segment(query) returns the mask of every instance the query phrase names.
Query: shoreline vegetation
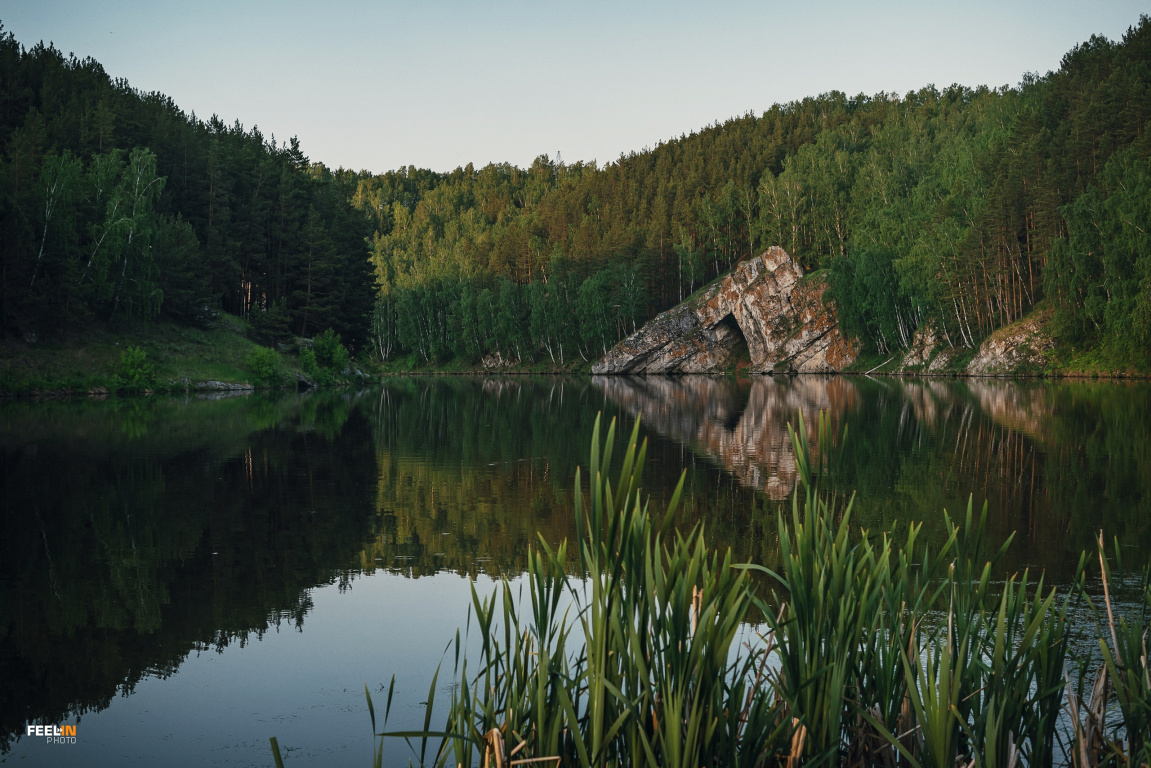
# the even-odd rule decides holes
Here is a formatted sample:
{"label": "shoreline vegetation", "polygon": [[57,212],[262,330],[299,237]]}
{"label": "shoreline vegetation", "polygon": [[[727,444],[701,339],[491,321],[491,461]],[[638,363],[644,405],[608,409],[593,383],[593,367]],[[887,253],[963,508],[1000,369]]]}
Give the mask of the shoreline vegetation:
{"label": "shoreline vegetation", "polygon": [[[457,631],[450,702],[442,725],[432,725],[439,670],[430,682],[422,730],[387,730],[396,678],[381,703],[365,691],[375,746],[374,765],[382,766],[384,739],[405,739],[419,765],[698,766],[1002,766],[1151,766],[1151,667],[1146,643],[1151,620],[1151,566],[1143,572],[1136,602],[1118,606],[1110,591],[1122,562],[1118,542],[1110,554],[1100,531],[1096,552],[1082,554],[1073,586],[1054,589],[1025,571],[996,582],[990,575],[1014,537],[993,552],[982,537],[988,509],[953,521],[944,513],[948,536],[937,552],[918,539],[922,524],[882,532],[852,529],[852,501],[821,486],[834,457],[829,422],[822,414],[813,433],[790,431],[800,477],[789,512],[778,517],[779,551],[774,567],[739,563],[707,546],[702,525],[683,531],[670,529],[680,490],[663,510],[649,510],[639,488],[646,452],[636,420],[614,485],[609,482],[616,421],[602,443],[597,416],[586,489],[577,470],[575,485],[576,540],[553,545],[541,539],[529,556],[525,599],[504,579],[493,595],[481,595],[473,585],[467,632],[479,633],[480,651],[471,656]],[[766,595],[755,592],[753,571],[776,585]],[[1102,596],[1085,588],[1090,569],[1101,578]],[[762,617],[752,642],[743,642],[752,616]],[[1093,620],[1090,629],[1075,625],[1084,609]],[[275,737],[270,742],[276,764],[283,765]]]}
{"label": "shoreline vegetation", "polygon": [[[352,359],[346,349],[333,361],[329,352],[323,371],[301,361],[301,351],[311,347],[313,340],[294,338],[287,342],[261,344],[240,318],[222,313],[210,328],[195,328],[173,323],[138,323],[124,329],[94,327],[59,338],[33,342],[0,340],[0,397],[98,396],[172,392],[238,391],[356,385],[392,376],[462,375],[515,376],[552,375],[589,375],[591,364],[580,361],[560,367],[542,361],[523,364],[489,366],[464,359],[452,359],[440,364],[413,365],[411,359],[380,364],[376,359]],[[1151,378],[1151,372],[1109,357],[1100,349],[1077,350],[1058,346],[1051,354],[1051,366],[996,374],[972,374],[962,370],[967,358],[954,357],[948,366],[927,370],[927,366],[901,367],[902,358],[873,353],[864,355],[842,372],[825,375],[1042,380],[1135,380]],[[773,375],[748,373],[739,364],[713,375]],[[131,349],[142,351],[144,358],[125,359]]]}
{"label": "shoreline vegetation", "polygon": [[308,389],[316,387],[346,386],[370,380],[372,367],[353,360],[337,333],[330,330],[311,339],[293,339],[288,343],[261,343],[239,318],[221,313],[208,328],[197,328],[169,322],[135,323],[120,329],[96,326],[71,333],[67,337],[35,342],[0,340],[0,397],[30,396],[34,397],[132,395],[181,392],[238,392],[262,389]]}

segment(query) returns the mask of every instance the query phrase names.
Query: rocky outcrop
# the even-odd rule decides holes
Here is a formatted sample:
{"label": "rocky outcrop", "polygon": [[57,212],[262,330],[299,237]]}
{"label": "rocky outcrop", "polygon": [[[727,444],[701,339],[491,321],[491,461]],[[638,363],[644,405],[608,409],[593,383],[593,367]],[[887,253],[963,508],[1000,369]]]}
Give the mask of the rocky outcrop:
{"label": "rocky outcrop", "polygon": [[802,270],[781,247],[773,247],[759,256],[742,262],[726,277],[703,290],[699,295],[661,314],[619,344],[592,367],[593,374],[684,373],[722,372],[733,365],[747,346],[751,372],[768,373],[775,371],[814,372],[833,372],[842,370],[856,360],[857,348],[841,334],[834,309],[824,305],[825,281],[819,276],[805,277]]}
{"label": "rocky outcrop", "polygon": [[520,363],[520,359],[509,357],[505,359],[498,351],[484,355],[481,361],[484,370],[496,370],[514,367]]}
{"label": "rocky outcrop", "polygon": [[255,390],[251,384],[226,382],[220,381],[210,380],[208,381],[198,381],[194,383],[193,387],[196,391],[225,392],[251,392]]}
{"label": "rocky outcrop", "polygon": [[966,374],[978,376],[1022,375],[1042,373],[1048,363],[1048,356],[1055,345],[1046,327],[1050,318],[1050,312],[1037,311],[1018,321],[996,331],[981,344],[978,351],[966,368]]}
{"label": "rocky outcrop", "polygon": [[904,356],[898,370],[903,373],[933,374],[948,371],[957,353],[956,348],[940,343],[934,324],[928,323],[914,333],[910,347]]}

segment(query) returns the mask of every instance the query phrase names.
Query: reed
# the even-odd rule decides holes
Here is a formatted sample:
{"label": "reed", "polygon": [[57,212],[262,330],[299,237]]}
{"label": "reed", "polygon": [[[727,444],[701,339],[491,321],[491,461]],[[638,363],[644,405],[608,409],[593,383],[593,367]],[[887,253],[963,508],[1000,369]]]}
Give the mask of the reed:
{"label": "reed", "polygon": [[[802,419],[791,434],[800,480],[788,512],[777,519],[781,558],[775,570],[708,549],[702,525],[683,532],[671,525],[683,488],[683,476],[666,510],[650,511],[639,484],[647,450],[635,423],[613,484],[608,481],[616,435],[613,420],[603,441],[596,418],[586,489],[578,470],[574,495],[578,540],[554,548],[542,539],[529,557],[524,600],[506,579],[491,596],[472,591],[471,615],[481,644],[477,659],[469,659],[458,631],[452,672],[457,681],[442,730],[430,727],[437,681],[433,679],[421,731],[387,731],[394,679],[378,732],[372,697],[365,688],[381,765],[383,738],[406,738],[419,765],[497,768],[520,765],[595,766],[895,766],[955,768],[1073,765],[1078,768],[1151,765],[1151,668],[1148,663],[1151,568],[1143,576],[1140,609],[1130,616],[1117,615],[1108,587],[1113,579],[1101,536],[1097,553],[1105,599],[1091,602],[1083,585],[1089,560],[1082,557],[1076,586],[1061,593],[1025,571],[995,583],[991,576],[1011,541],[993,551],[985,550],[986,505],[978,515],[970,502],[959,522],[945,516],[947,538],[936,551],[922,541],[920,525],[875,534],[851,528],[852,500],[824,488],[833,449],[830,423],[822,414],[810,439]],[[1070,608],[1080,598],[1094,611],[1101,664],[1071,658]],[[753,610],[766,618],[766,630],[753,642],[740,642]],[[775,587],[759,596],[749,576],[753,570],[768,575]],[[576,547],[577,572],[570,573],[568,546]]]}

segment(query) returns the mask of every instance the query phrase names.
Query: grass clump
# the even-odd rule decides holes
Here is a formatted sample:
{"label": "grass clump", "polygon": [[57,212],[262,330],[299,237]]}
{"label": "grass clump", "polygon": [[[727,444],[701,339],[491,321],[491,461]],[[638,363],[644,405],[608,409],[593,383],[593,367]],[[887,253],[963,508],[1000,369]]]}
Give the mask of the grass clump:
{"label": "grass clump", "polygon": [[[439,671],[432,680],[421,731],[387,731],[394,679],[378,733],[372,696],[365,689],[381,766],[384,738],[407,738],[420,765],[443,766],[763,766],[956,768],[1071,765],[1078,767],[1151,765],[1151,666],[1148,661],[1151,569],[1144,572],[1138,611],[1116,617],[1108,586],[1112,579],[1101,534],[1098,551],[1104,599],[1091,602],[1083,585],[1088,557],[1082,556],[1076,586],[1061,593],[1025,571],[996,583],[991,576],[1011,541],[994,551],[985,550],[986,505],[978,516],[970,505],[958,523],[945,516],[947,538],[935,551],[921,540],[922,525],[876,535],[851,528],[852,501],[822,488],[832,452],[829,422],[822,416],[814,434],[791,432],[799,479],[789,513],[778,517],[780,556],[774,567],[734,563],[730,554],[709,550],[701,525],[682,533],[671,525],[683,486],[682,478],[666,511],[651,511],[638,488],[647,448],[633,428],[614,486],[609,482],[615,422],[602,443],[597,418],[586,490],[576,471],[577,567],[568,562],[568,541],[553,547],[542,539],[528,558],[526,609],[505,579],[494,595],[482,596],[473,587],[472,604],[482,645],[477,659],[469,658],[457,631],[453,691],[445,723],[433,730],[431,721]],[[1095,617],[1099,660],[1072,657],[1070,608],[1081,597]],[[756,642],[739,642],[753,616],[764,617]],[[760,596],[750,578],[757,571],[775,586]]]}

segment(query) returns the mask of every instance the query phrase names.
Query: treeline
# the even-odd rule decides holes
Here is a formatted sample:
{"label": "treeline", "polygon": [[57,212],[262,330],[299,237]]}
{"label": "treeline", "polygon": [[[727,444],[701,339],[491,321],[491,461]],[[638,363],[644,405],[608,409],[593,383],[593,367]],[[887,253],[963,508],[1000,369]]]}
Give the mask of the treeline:
{"label": "treeline", "polygon": [[529,362],[541,356],[562,367],[581,360],[587,363],[605,354],[618,339],[635,331],[646,316],[647,294],[636,263],[621,259],[583,279],[561,260],[553,261],[551,278],[520,284],[503,275],[488,286],[481,281],[434,279],[418,285],[393,287],[377,301],[372,321],[372,338],[378,358],[385,361],[401,350],[414,355],[416,365],[456,358],[474,360],[491,354],[506,364]]}
{"label": "treeline", "polygon": [[[901,97],[890,94],[850,97],[835,92],[742,116],[604,165],[562,163],[542,155],[527,170],[508,165],[468,166],[443,175],[411,168],[359,180],[353,203],[373,218],[372,259],[382,294],[373,333],[379,355],[411,354],[414,361],[496,352],[534,359],[555,358],[555,333],[546,331],[549,303],[565,317],[565,354],[585,353],[630,331],[633,315],[611,292],[621,290],[610,270],[623,268],[638,279],[639,322],[681,300],[702,284],[769,245],[781,244],[809,270],[827,268],[844,327],[880,353],[907,348],[916,329],[931,321],[952,346],[973,346],[994,329],[1015,320],[1044,299],[1056,308],[1057,330],[1065,343],[1109,346],[1121,353],[1145,357],[1151,344],[1151,265],[1147,121],[1151,113],[1151,22],[1145,16],[1117,43],[1095,36],[1066,55],[1059,70],[1042,77],[1027,75],[1017,88],[928,87]],[[599,320],[576,288],[601,278],[605,284]],[[471,309],[482,294],[484,310]]]}
{"label": "treeline", "polygon": [[42,44],[26,50],[0,26],[0,253],[4,264],[0,287],[0,332],[6,335],[53,332],[93,321],[165,317],[187,323],[207,324],[220,309],[248,318],[264,337],[310,336],[331,326],[353,345],[365,338],[375,293],[366,243],[372,231],[369,219],[351,204],[358,178],[308,161],[294,139],[284,144],[258,131],[186,114],[162,94],[141,92],[110,76],[91,58],[80,60]]}
{"label": "treeline", "polygon": [[369,335],[376,356],[428,364],[493,354],[520,361],[591,359],[650,317],[769,245],[781,244],[809,270],[826,268],[844,328],[878,353],[906,349],[917,329],[931,322],[947,344],[970,347],[1044,300],[1053,307],[1060,341],[1148,362],[1151,346],[1151,149],[1146,128],[1151,109],[1151,21],[1145,16],[1118,43],[1095,37],[1066,54],[1058,72],[1025,77],[1017,88],[928,87],[906,95],[849,96],[834,92],[741,116],[600,166],[539,156],[526,170],[505,164],[440,173],[411,167],[379,175],[330,170],[305,158],[297,144],[181,112],[166,96],[137,92],[90,60],[76,60],[42,44],[26,51],[0,31],[0,321],[4,334],[57,329],[97,319],[164,316],[202,323],[218,308],[246,317],[265,339],[334,329],[355,349]]}

